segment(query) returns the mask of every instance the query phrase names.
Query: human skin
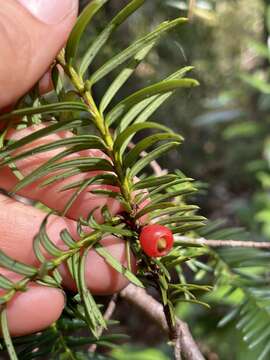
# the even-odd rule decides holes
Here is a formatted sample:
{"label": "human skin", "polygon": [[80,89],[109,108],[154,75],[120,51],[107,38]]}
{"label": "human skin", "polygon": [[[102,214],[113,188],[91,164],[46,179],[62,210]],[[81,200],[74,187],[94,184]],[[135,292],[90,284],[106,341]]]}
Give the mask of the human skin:
{"label": "human skin", "polygon": [[[56,55],[63,46],[76,19],[78,10],[78,0],[6,0],[1,2],[0,13],[0,52],[1,56],[0,65],[0,110],[8,107],[31,88],[40,79],[43,93],[50,82],[45,74]],[[31,283],[26,292],[19,293],[8,303],[7,310],[9,328],[12,336],[19,336],[42,330],[58,319],[63,309],[65,300],[62,290],[51,288]],[[32,247],[33,238],[37,233],[45,215],[42,211],[0,194],[0,249],[16,260],[33,265],[37,263]],[[94,207],[107,204],[110,210],[115,214],[121,210],[120,205],[115,200],[91,195],[86,190],[68,212],[66,217],[51,216],[47,226],[48,233],[52,241],[60,247],[59,232],[67,228],[76,239],[76,222],[79,216],[89,213]],[[110,294],[118,291],[127,284],[127,280],[113,269],[93,251],[90,251],[86,263],[86,281],[90,290],[97,294]],[[38,182],[21,190],[21,195],[31,199],[39,200],[54,209],[59,210],[63,209],[72,192],[58,192],[64,183],[59,182],[44,190],[38,188]],[[116,259],[125,264],[125,246],[123,240],[110,236],[103,240],[104,246]],[[21,172],[26,174],[32,171],[52,156],[48,153],[22,160],[16,164]],[[18,181],[8,167],[0,169],[0,188],[10,190]],[[19,132],[10,132],[9,136],[14,139],[19,138],[32,131],[39,130],[35,127]],[[70,288],[75,288],[66,269],[62,269],[65,285]],[[53,141],[70,135],[67,132],[48,136],[43,142]],[[0,268],[0,273],[15,281],[19,279],[18,275]],[[90,151],[88,155],[96,156],[101,155]],[[102,222],[102,216],[97,214],[98,220]],[[90,176],[93,174],[85,174],[78,177]],[[131,260],[135,269],[135,259]],[[80,153],[73,155],[80,157]]]}

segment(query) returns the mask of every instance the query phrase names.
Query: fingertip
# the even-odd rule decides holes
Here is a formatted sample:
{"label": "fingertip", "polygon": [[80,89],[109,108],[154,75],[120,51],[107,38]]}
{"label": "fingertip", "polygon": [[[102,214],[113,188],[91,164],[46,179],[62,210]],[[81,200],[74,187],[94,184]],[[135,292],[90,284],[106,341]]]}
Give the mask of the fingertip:
{"label": "fingertip", "polygon": [[65,298],[63,292],[60,290],[55,288],[47,287],[35,284],[31,284],[26,292],[17,293],[7,306],[7,317],[9,329],[11,336],[23,336],[43,330],[47,328],[59,318],[65,305]]}
{"label": "fingertip", "polygon": [[[0,16],[0,51],[1,55],[0,72],[1,87],[6,90],[1,92],[0,97],[0,109],[14,102],[31,88],[40,78],[45,72],[53,61],[57,54],[64,45],[73,26],[76,20],[78,9],[78,0],[65,0],[66,7],[62,7],[62,2],[57,0],[50,1],[44,0],[40,1],[20,0],[11,0],[1,2]],[[41,21],[41,16],[45,16],[47,20]]]}

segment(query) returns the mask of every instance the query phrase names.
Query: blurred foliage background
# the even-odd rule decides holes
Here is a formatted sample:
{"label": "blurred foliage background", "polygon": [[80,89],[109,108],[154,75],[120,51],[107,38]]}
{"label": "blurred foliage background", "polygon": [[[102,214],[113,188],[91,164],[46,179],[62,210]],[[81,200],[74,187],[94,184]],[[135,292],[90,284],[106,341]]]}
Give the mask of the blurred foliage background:
{"label": "blurred foliage background", "polygon": [[[186,26],[164,38],[159,45],[137,69],[136,76],[128,85],[132,90],[148,83],[161,79],[181,66],[194,65],[193,76],[200,81],[201,86],[188,92],[180,92],[159,112],[155,114],[155,120],[159,120],[183,135],[186,139],[181,151],[172,151],[161,166],[167,168],[178,169],[197,180],[200,190],[195,200],[200,205],[202,214],[212,220],[220,220],[230,226],[240,226],[248,230],[254,240],[268,240],[270,233],[270,175],[269,171],[270,157],[270,136],[268,130],[270,126],[270,85],[269,81],[270,69],[269,65],[270,57],[270,0],[148,0],[142,9],[135,14],[130,21],[121,26],[105,51],[108,58],[127,45],[129,41],[152,29],[163,20],[180,16],[189,17],[190,21]],[[217,328],[217,324],[226,312],[228,306],[239,302],[240,294],[234,294],[229,303],[222,302],[222,288],[207,299],[213,307],[210,311],[195,305],[179,305],[179,315],[188,322],[206,356],[210,360],[222,359],[253,360],[258,359],[256,352],[248,351],[234,322],[222,328]],[[171,359],[171,355],[162,336],[151,323],[146,323],[144,316],[124,305],[118,310],[117,316],[131,336],[130,347],[115,349],[112,354],[114,359],[159,360]],[[101,11],[96,18],[95,27],[90,30],[84,41],[86,46],[102,27],[127,1],[111,0],[106,8],[107,12]],[[81,1],[82,7],[89,1]],[[97,95],[102,89],[96,88]],[[101,85],[106,87],[106,81]]]}

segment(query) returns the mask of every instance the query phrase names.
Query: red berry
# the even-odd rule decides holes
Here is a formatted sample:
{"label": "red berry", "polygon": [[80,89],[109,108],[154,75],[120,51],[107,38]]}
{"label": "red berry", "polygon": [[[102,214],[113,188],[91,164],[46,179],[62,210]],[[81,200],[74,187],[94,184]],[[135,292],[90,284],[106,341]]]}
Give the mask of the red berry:
{"label": "red berry", "polygon": [[160,257],[166,255],[171,249],[173,245],[173,235],[170,229],[164,226],[156,224],[152,224],[143,227],[140,234],[139,238],[142,250],[150,257]]}

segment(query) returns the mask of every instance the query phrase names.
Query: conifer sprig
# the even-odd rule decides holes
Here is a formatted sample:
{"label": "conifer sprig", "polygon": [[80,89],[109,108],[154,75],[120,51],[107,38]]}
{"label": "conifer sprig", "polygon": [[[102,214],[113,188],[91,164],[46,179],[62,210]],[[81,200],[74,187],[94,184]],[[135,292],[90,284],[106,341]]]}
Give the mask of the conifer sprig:
{"label": "conifer sprig", "polygon": [[[143,0],[133,0],[111,21],[90,45],[79,65],[77,53],[84,30],[89,25],[95,14],[107,2],[103,0],[92,0],[81,14],[70,36],[65,49],[59,54],[53,67],[53,79],[55,86],[55,102],[48,103],[47,98],[35,96],[30,107],[20,107],[8,114],[1,115],[0,120],[8,120],[15,116],[21,116],[28,127],[34,122],[47,121],[47,115],[51,115],[51,122],[47,126],[15,142],[4,140],[0,153],[0,166],[13,166],[19,160],[52,150],[59,149],[57,154],[20,180],[10,193],[15,193],[35,181],[39,181],[41,187],[83,172],[98,171],[98,175],[65,185],[61,190],[76,189],[63,212],[64,215],[82,191],[86,191],[90,185],[110,185],[117,187],[120,191],[97,189],[88,191],[105,196],[115,198],[120,202],[124,210],[120,215],[112,216],[106,207],[100,209],[105,221],[101,224],[95,220],[95,208],[86,219],[80,219],[78,226],[79,241],[75,241],[67,230],[62,231],[60,236],[66,247],[65,251],[54,244],[46,232],[47,216],[34,241],[34,252],[41,265],[37,268],[14,261],[2,252],[0,254],[0,266],[23,275],[23,279],[16,283],[2,276],[0,278],[0,287],[6,291],[0,298],[3,307],[2,316],[2,326],[7,348],[10,348],[10,340],[4,307],[18,291],[27,290],[27,284],[32,281],[49,286],[62,287],[62,278],[58,266],[65,262],[77,286],[78,294],[73,297],[67,308],[70,314],[86,323],[94,337],[98,337],[100,329],[107,326],[99,306],[86,286],[85,277],[85,259],[90,249],[94,249],[112,267],[137,286],[152,285],[159,291],[168,322],[173,331],[175,325],[174,306],[179,300],[201,303],[192,292],[199,290],[208,291],[209,287],[182,283],[179,275],[179,285],[171,281],[172,264],[181,269],[181,264],[203,254],[201,249],[192,249],[186,255],[186,249],[176,245],[172,252],[160,260],[147,257],[141,250],[138,239],[142,216],[159,224],[166,224],[174,234],[184,234],[202,226],[205,219],[195,213],[198,208],[185,204],[185,197],[196,190],[190,179],[178,173],[159,176],[149,175],[149,164],[183,142],[182,137],[163,125],[148,120],[155,111],[179,89],[197,86],[198,81],[184,76],[192,67],[182,68],[163,80],[131,94],[124,98],[118,104],[113,104],[115,96],[133,74],[136,68],[163,35],[186,22],[184,18],[164,22],[153,31],[139,39],[104,63],[99,69],[87,76],[87,69],[118,26],[143,4]],[[125,267],[121,264],[101,245],[100,240],[108,234],[113,234],[126,240],[128,263],[131,250],[135,254],[138,264],[138,274],[133,274],[129,265]],[[34,147],[30,150],[18,152],[24,145],[30,145],[36,140],[58,132],[65,129],[72,133],[72,137]],[[116,76],[103,95],[100,101],[94,97],[93,87],[109,74]],[[81,151],[98,149],[105,155],[100,158],[90,156],[66,158]],[[146,130],[151,131],[150,135],[141,140],[130,150],[128,145],[135,135]],[[66,81],[62,79],[58,69],[59,64],[65,72]],[[86,226],[94,230],[90,235],[81,230]],[[94,126],[97,135],[89,134],[89,125]],[[49,260],[44,256],[43,249],[51,256]],[[141,156],[146,150],[148,155]]]}

